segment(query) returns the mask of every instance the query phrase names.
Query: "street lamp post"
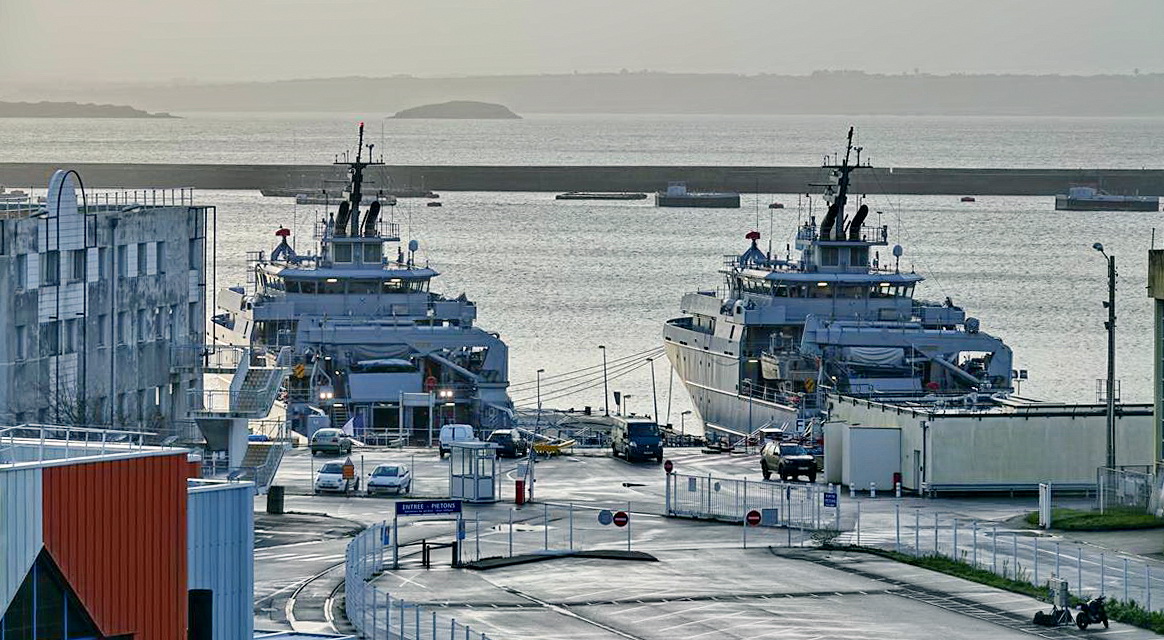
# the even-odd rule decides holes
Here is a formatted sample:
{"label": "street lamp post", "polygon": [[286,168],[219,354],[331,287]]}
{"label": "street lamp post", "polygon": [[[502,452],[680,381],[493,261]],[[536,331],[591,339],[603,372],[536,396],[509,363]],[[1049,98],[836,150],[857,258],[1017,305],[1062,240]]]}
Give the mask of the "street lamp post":
{"label": "street lamp post", "polygon": [[681,436],[685,436],[685,417],[693,412],[689,410],[685,410],[680,414],[681,420]]}
{"label": "street lamp post", "polygon": [[652,392],[654,412],[653,416],[656,423],[659,423],[659,418],[658,403],[654,364],[653,366],[654,358],[646,358],[646,361],[650,363],[652,386]]}
{"label": "street lamp post", "polygon": [[541,377],[545,370],[539,368],[536,372],[537,378],[537,413],[536,424],[540,426],[540,421],[542,413],[542,404],[540,390],[540,385]]}
{"label": "street lamp post", "polygon": [[610,416],[609,407],[609,394],[607,372],[607,368],[606,347],[600,344],[598,348],[602,351],[603,365],[603,375],[604,397],[604,412],[606,417]]}
{"label": "street lamp post", "polygon": [[626,416],[630,416],[629,407],[629,399],[632,397],[631,394],[623,394],[622,398],[623,400],[621,408],[622,410],[622,415]]}
{"label": "street lamp post", "polygon": [[1102,244],[1097,242],[1092,247],[1104,256],[1107,262],[1108,270],[1108,300],[1103,304],[1108,310],[1108,320],[1104,323],[1107,331],[1108,344],[1107,363],[1106,398],[1106,442],[1107,446],[1106,467],[1114,469],[1116,464],[1115,448],[1116,444],[1115,431],[1115,399],[1114,395],[1115,379],[1115,343],[1116,313],[1115,309],[1116,275],[1115,256],[1106,253]]}

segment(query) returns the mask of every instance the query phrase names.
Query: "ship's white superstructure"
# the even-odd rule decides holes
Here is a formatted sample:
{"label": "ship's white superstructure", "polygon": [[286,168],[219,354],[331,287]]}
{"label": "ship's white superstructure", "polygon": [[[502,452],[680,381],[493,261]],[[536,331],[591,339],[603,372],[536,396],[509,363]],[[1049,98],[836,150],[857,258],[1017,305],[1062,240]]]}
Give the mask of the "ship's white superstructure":
{"label": "ship's white superstructure", "polygon": [[887,226],[866,226],[869,209],[864,204],[849,218],[845,212],[851,171],[868,166],[850,162],[852,129],[843,161],[825,165],[832,179],[824,186],[829,211],[819,225],[811,218],[796,230],[796,259],[790,246],[782,258],[760,250],[758,231],[749,233],[750,246],[743,254],[724,257],[724,288],[687,293],[681,301],[682,316],[666,322],[663,339],[669,359],[691,395],[694,406],[710,431],[743,436],[767,427],[800,426],[822,414],[820,403],[823,388],[863,397],[916,397],[945,401],[1011,392],[1011,351],[1001,340],[979,331],[979,324],[948,298],[941,304],[914,299],[914,289],[923,276],[899,270],[900,245],[883,258],[880,251],[889,247]]}
{"label": "ship's white superstructure", "polygon": [[[314,255],[298,255],[288,241],[288,229],[276,231],[280,243],[267,255],[259,251],[252,259],[253,288],[234,287],[220,292],[215,322],[226,329],[229,340],[270,356],[291,369],[287,390],[288,411],[294,418],[325,412],[336,427],[352,422],[358,436],[387,438],[403,436],[416,443],[426,443],[433,429],[444,423],[469,423],[489,429],[507,425],[512,418],[512,404],[508,396],[508,351],[499,336],[475,326],[477,305],[463,295],[452,299],[431,291],[430,284],[439,272],[414,260],[418,242],[409,241],[407,252],[401,247],[397,224],[380,218],[381,202],[374,200],[364,209],[361,187],[365,163],[359,153],[350,166],[351,182],[348,199],[314,225],[318,249]],[[359,140],[363,151],[363,124]]]}

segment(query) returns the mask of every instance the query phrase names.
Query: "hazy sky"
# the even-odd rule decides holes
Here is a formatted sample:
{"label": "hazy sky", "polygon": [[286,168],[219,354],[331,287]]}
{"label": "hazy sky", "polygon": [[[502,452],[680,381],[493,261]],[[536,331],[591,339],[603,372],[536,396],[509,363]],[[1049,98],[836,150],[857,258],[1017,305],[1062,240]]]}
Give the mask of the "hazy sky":
{"label": "hazy sky", "polygon": [[924,72],[1120,73],[1164,71],[1164,0],[657,0],[79,0],[0,0],[0,82],[45,80],[118,81],[189,81],[260,80],[351,75],[453,75],[640,70],[804,74],[819,69],[856,69],[897,74],[917,68]]}

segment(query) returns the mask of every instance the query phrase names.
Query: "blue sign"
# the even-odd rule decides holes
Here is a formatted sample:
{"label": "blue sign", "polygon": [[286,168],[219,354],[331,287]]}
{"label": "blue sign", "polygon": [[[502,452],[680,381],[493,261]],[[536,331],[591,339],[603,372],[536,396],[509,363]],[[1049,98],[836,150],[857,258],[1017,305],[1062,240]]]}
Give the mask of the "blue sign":
{"label": "blue sign", "polygon": [[391,539],[391,529],[385,525],[382,530],[382,546],[389,546]]}
{"label": "blue sign", "polygon": [[613,515],[610,510],[604,509],[599,512],[598,516],[598,520],[600,524],[604,526],[609,525],[613,522]]}
{"label": "blue sign", "polygon": [[411,516],[457,514],[462,512],[462,500],[417,500],[415,501],[398,501],[395,508],[396,516]]}
{"label": "blue sign", "polygon": [[838,494],[835,492],[825,492],[824,495],[824,507],[836,507],[837,505]]}

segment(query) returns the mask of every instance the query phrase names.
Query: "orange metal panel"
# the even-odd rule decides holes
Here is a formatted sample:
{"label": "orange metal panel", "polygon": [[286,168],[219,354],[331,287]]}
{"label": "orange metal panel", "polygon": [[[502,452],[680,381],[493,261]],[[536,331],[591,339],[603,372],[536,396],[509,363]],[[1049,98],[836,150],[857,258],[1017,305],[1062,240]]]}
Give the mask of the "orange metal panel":
{"label": "orange metal panel", "polygon": [[181,640],[185,638],[186,614],[186,480],[189,470],[184,453],[45,468],[44,473],[44,543],[104,635],[134,634],[135,640]]}

